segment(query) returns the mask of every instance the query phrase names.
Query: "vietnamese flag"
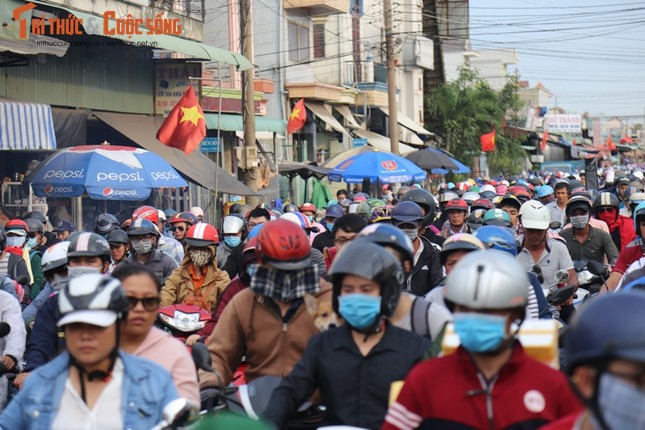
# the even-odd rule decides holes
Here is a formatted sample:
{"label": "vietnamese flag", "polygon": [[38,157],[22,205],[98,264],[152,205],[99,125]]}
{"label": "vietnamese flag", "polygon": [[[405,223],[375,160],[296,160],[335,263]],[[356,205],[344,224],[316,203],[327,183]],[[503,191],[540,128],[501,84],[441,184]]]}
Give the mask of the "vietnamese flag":
{"label": "vietnamese flag", "polygon": [[480,136],[480,141],[483,153],[484,152],[491,152],[495,150],[495,146],[496,132],[494,128],[491,132],[484,134]]}
{"label": "vietnamese flag", "polygon": [[158,131],[156,136],[158,140],[167,146],[177,148],[189,154],[197,148],[206,135],[206,127],[204,114],[199,104],[191,84],[185,93],[179,101],[173,108],[168,116]]}
{"label": "vietnamese flag", "polygon": [[549,135],[547,130],[546,129],[543,133],[543,135],[541,143],[541,151],[544,151],[546,147],[548,138],[549,138]]}
{"label": "vietnamese flag", "polygon": [[611,134],[608,134],[607,137],[606,143],[605,144],[608,151],[616,153],[617,149],[611,137]]}
{"label": "vietnamese flag", "polygon": [[287,126],[287,133],[291,134],[301,129],[304,125],[306,121],[307,116],[306,111],[304,104],[304,99],[300,99],[295,105],[290,115]]}

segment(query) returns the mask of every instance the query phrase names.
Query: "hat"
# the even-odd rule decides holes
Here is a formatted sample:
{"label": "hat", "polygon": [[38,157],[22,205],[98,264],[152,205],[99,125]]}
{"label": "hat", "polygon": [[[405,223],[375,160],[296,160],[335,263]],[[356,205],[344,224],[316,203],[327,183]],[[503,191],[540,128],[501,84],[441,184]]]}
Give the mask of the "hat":
{"label": "hat", "polygon": [[62,231],[72,232],[76,230],[76,229],[75,225],[67,221],[61,220],[57,223],[55,230],[54,228],[55,233],[59,231],[64,232]]}
{"label": "hat", "polygon": [[27,236],[27,231],[23,229],[17,228],[11,228],[7,230],[6,229],[6,234],[14,234],[25,237]]}
{"label": "hat", "polygon": [[117,319],[117,313],[109,310],[80,310],[66,314],[59,319],[57,323],[58,327],[73,323],[84,323],[100,327],[108,327],[115,323]]}

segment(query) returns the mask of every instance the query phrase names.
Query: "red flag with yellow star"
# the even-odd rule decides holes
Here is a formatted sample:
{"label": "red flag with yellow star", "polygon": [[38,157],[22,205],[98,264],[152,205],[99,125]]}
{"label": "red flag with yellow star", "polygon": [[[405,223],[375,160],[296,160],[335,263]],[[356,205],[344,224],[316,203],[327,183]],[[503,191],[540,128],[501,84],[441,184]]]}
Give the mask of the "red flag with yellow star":
{"label": "red flag with yellow star", "polygon": [[304,104],[304,99],[300,99],[295,105],[290,115],[287,126],[287,132],[290,134],[301,129],[304,125],[306,121],[307,116],[306,111]]}
{"label": "red flag with yellow star", "polygon": [[177,148],[189,154],[197,148],[206,135],[206,127],[204,115],[191,84],[185,93],[179,101],[173,108],[164,122],[158,131],[156,136],[164,145]]}
{"label": "red flag with yellow star", "polygon": [[496,132],[494,128],[491,132],[481,135],[480,138],[481,150],[484,152],[491,152],[495,150],[495,146]]}

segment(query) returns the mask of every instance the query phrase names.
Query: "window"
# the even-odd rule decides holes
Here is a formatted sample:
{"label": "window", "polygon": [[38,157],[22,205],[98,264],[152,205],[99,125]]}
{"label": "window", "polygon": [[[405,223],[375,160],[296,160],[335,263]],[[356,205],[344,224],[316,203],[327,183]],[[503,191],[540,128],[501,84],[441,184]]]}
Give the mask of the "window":
{"label": "window", "polygon": [[288,22],[289,53],[289,61],[299,62],[308,61],[310,58],[309,49],[310,51],[309,40],[309,27],[299,25],[293,22]]}
{"label": "window", "polygon": [[324,24],[314,24],[313,29],[313,46],[314,58],[318,59],[319,58],[325,58],[325,28]]}

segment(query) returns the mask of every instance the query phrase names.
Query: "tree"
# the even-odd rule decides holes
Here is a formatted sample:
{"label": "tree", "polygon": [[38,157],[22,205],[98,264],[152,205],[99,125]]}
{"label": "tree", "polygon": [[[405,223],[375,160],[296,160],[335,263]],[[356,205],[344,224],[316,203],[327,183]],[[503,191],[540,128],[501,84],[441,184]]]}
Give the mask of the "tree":
{"label": "tree", "polygon": [[515,77],[509,77],[509,81],[501,91],[497,92],[485,81],[479,77],[476,71],[467,67],[461,67],[457,80],[443,84],[432,91],[426,101],[434,121],[438,126],[434,131],[444,139],[439,146],[456,155],[460,160],[468,163],[481,152],[479,137],[495,128],[496,132],[496,150],[487,154],[489,167],[493,172],[507,173],[519,171],[526,156],[519,141],[504,132],[504,125],[507,119],[515,121],[522,103],[517,93],[517,81]]}

